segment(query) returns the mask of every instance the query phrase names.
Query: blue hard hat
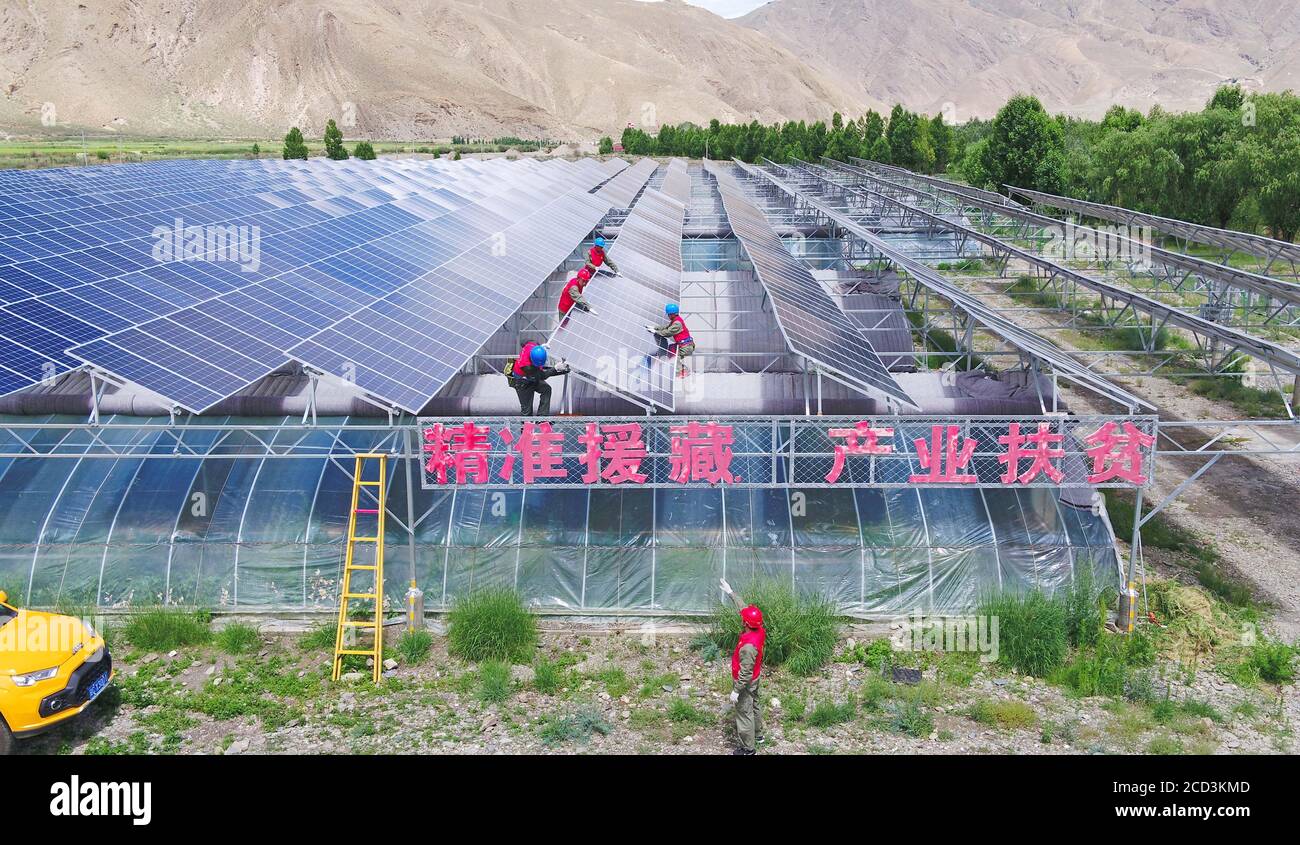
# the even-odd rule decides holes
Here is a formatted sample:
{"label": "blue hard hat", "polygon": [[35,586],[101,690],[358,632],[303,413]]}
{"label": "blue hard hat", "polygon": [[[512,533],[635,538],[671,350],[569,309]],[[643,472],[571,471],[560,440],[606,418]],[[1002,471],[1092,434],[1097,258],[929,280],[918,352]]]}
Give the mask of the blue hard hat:
{"label": "blue hard hat", "polygon": [[680,310],[678,305],[674,303],[668,303],[665,308],[665,313],[671,316],[678,314]]}
{"label": "blue hard hat", "polygon": [[539,367],[544,366],[548,357],[547,349],[543,346],[537,345],[530,350],[530,360],[533,365]]}
{"label": "blue hard hat", "polygon": [[595,246],[603,249],[606,245],[606,240],[602,237],[596,237],[594,240],[594,244]]}

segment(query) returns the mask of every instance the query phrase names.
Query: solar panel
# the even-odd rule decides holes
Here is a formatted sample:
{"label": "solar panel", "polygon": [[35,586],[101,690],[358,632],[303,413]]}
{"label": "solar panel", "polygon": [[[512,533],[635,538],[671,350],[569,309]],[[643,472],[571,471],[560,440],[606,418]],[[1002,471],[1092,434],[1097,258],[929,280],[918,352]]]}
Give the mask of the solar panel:
{"label": "solar panel", "polygon": [[616,208],[630,208],[637,195],[658,166],[653,159],[643,158],[634,165],[621,171],[595,192],[600,199],[607,202],[609,206]]}
{"label": "solar panel", "polygon": [[916,403],[896,382],[856,323],[846,315],[804,265],[790,254],[762,212],[743,191],[736,179],[720,166],[706,160],[705,167],[716,178],[726,214],[732,230],[752,262],[756,276],[768,294],[778,324],[789,347],[840,378],[868,392],[884,397],[888,402],[916,407]]}
{"label": "solar panel", "polygon": [[[61,255],[49,254],[0,268],[3,277],[24,284],[0,289],[0,299],[8,302],[0,312],[0,368],[0,389],[7,393],[73,368],[78,363],[62,354],[64,349],[226,291],[245,286],[294,265],[304,263],[337,226],[336,220],[351,212],[358,214],[378,207],[377,182],[408,184],[407,191],[448,181],[434,172],[417,180],[389,177],[387,167],[353,169],[357,179],[343,179],[327,165],[313,168],[324,176],[317,180],[295,162],[287,165],[278,191],[217,202],[191,202],[206,196],[192,193],[172,197],[166,211],[141,197],[132,206],[135,216],[98,223],[64,220],[69,225],[50,230],[49,239],[62,245]],[[178,215],[186,225],[236,223],[258,227],[262,235],[259,266],[255,272],[210,260],[160,264],[153,255],[153,225],[170,230]],[[34,336],[28,323],[37,314],[43,315],[50,333]],[[151,174],[154,165],[136,165],[141,184],[158,187]],[[378,218],[388,220],[402,208],[371,212]],[[89,233],[93,232],[98,246],[86,248]],[[15,221],[13,204],[0,206]],[[441,200],[437,197],[428,205],[436,209]],[[399,202],[410,209],[411,196]],[[391,201],[399,194],[379,193]]]}
{"label": "solar panel", "polygon": [[[498,179],[484,198],[484,185],[475,186],[478,203],[467,203],[464,195],[455,210],[417,216],[386,203],[340,218],[345,224],[314,235],[309,249],[301,249],[302,234],[295,234],[294,245],[284,244],[302,261],[317,260],[269,279],[200,302],[163,319],[141,323],[136,331],[119,333],[72,348],[71,355],[160,394],[186,410],[200,413],[216,402],[283,365],[290,357],[288,350],[332,324],[362,312],[383,297],[425,275],[493,233],[501,233],[509,244],[509,220],[536,208],[543,200],[577,185],[584,189],[604,175],[557,161],[545,166],[525,165],[523,177]],[[214,324],[230,327],[218,349],[186,344],[173,326]],[[351,367],[332,373],[358,382],[376,367],[363,370],[356,337],[338,343]],[[242,339],[249,336],[276,341],[256,348]],[[217,372],[210,367],[211,355],[222,364]],[[154,342],[164,340],[169,348],[160,350]]]}
{"label": "solar panel", "polygon": [[659,190],[667,196],[686,206],[690,205],[691,181],[686,162],[681,159],[673,159],[668,166]]}
{"label": "solar panel", "polygon": [[671,411],[675,408],[673,393],[675,361],[665,344],[644,330],[647,323],[662,324],[665,304],[679,299],[681,270],[681,239],[685,206],[657,190],[647,188],[620,226],[609,253],[620,267],[617,278],[598,273],[583,293],[597,313],[593,314],[574,308],[547,342],[552,354],[565,358],[580,376],[602,388],[631,397],[643,405],[655,405]]}

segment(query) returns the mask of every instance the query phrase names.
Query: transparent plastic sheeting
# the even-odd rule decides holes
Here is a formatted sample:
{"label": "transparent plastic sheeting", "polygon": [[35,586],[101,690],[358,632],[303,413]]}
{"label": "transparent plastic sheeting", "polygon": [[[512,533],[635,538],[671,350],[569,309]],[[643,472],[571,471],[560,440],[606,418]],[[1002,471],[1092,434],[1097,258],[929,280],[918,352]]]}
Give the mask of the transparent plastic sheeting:
{"label": "transparent plastic sheeting", "polygon": [[[478,586],[514,586],[537,609],[581,611],[703,611],[715,606],[720,575],[739,588],[757,577],[776,578],[832,598],[849,615],[966,611],[987,588],[1055,590],[1088,566],[1101,583],[1117,584],[1120,570],[1106,517],[1062,503],[1052,489],[807,489],[770,488],[421,490],[418,466],[412,468],[415,572],[429,607],[443,607]],[[246,610],[309,610],[335,607],[350,502],[352,461],[321,458],[258,458],[6,458],[0,461],[0,588],[30,606],[182,604]],[[385,600],[399,608],[411,573],[405,461],[390,462]],[[322,421],[322,428],[307,435],[327,447],[335,438],[360,450],[376,445],[379,431],[349,431],[349,420]],[[67,454],[89,444],[86,429],[23,431],[24,439],[63,440],[58,451]],[[100,429],[100,437],[156,437],[159,453],[170,452],[172,441],[150,431]],[[0,428],[0,452],[22,451],[14,434]],[[211,423],[264,426],[277,420],[228,418]],[[22,422],[77,422],[69,418],[28,418]]]}

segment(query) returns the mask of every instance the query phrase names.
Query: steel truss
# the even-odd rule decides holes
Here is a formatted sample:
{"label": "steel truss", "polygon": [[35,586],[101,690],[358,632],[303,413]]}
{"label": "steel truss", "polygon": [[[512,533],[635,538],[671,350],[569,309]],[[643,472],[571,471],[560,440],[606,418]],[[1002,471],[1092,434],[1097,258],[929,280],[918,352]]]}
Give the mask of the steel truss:
{"label": "steel truss", "polygon": [[[1130,328],[1136,332],[1142,348],[1132,353],[1157,356],[1152,372],[1168,364],[1191,356],[1203,370],[1186,374],[1240,376],[1239,367],[1248,357],[1265,364],[1290,416],[1295,417],[1294,397],[1288,399],[1286,380],[1300,381],[1300,357],[1287,349],[1179,309],[1142,294],[1084,274],[1015,243],[1033,243],[1032,230],[1041,228],[1040,220],[1028,219],[1004,205],[997,209],[982,200],[972,216],[963,205],[972,201],[957,193],[949,199],[885,180],[862,169],[841,165],[842,174],[803,164],[795,169],[780,168],[800,181],[800,188],[835,197],[851,214],[855,204],[875,203],[929,222],[936,230],[945,229],[985,245],[998,278],[1006,277],[1011,258],[1024,262],[1034,269],[1036,293],[1050,297],[1060,310],[1072,313],[1071,330],[1098,329]],[[1162,329],[1175,328],[1186,331],[1196,345],[1194,350],[1171,351],[1157,348]],[[997,234],[990,233],[978,221],[991,217],[1001,224]],[[1126,354],[1109,351],[1091,357],[1094,363]],[[1100,323],[1087,317],[1100,315]],[[930,201],[932,210],[921,206]],[[1080,288],[1089,293],[1081,297]]]}

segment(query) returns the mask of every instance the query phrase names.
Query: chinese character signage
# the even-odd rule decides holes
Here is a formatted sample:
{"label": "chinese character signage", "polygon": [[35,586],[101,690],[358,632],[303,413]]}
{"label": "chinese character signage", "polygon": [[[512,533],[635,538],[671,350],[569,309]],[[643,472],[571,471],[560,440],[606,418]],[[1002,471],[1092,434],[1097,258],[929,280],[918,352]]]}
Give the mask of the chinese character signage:
{"label": "chinese character signage", "polygon": [[818,417],[689,419],[660,417],[618,418],[424,418],[419,423],[424,488],[445,488],[475,486],[632,487],[717,486],[765,487],[1048,486],[1139,487],[1153,479],[1157,422],[1154,417],[1086,417],[1055,415],[1038,417],[877,417],[862,419]]}

